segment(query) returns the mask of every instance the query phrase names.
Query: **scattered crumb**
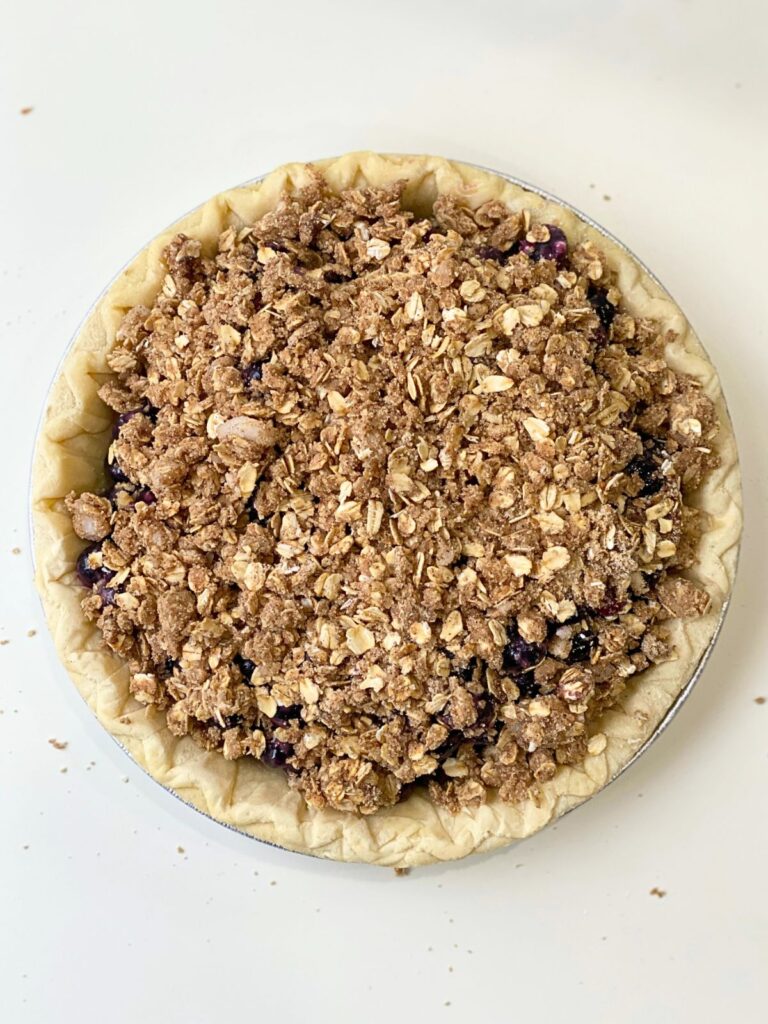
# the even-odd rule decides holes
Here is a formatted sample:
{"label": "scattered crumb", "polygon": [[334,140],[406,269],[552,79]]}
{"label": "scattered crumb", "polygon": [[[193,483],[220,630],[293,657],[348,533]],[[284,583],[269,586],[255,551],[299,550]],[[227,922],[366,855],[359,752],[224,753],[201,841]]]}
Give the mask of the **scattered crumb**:
{"label": "scattered crumb", "polygon": [[27,637],[33,637],[37,635],[37,630],[35,629],[31,629],[27,631]]}
{"label": "scattered crumb", "polygon": [[762,705],[766,703],[766,697],[762,696],[757,696],[759,697],[754,698],[754,702],[759,705]]}
{"label": "scattered crumb", "polygon": [[22,846],[24,850],[28,850],[30,848],[29,844],[26,844]]}
{"label": "scattered crumb", "polygon": [[450,1001],[446,1001],[443,1005],[447,1007],[451,1005],[451,1003]]}
{"label": "scattered crumb", "polygon": [[35,109],[31,106],[25,106],[20,109],[20,114],[24,116],[28,115]]}
{"label": "scattered crumb", "polygon": [[21,548],[19,547],[15,547],[11,549],[11,554],[16,555],[22,554],[21,553]]}
{"label": "scattered crumb", "polygon": [[177,846],[177,852],[180,854],[184,854],[186,849],[181,846]]}
{"label": "scattered crumb", "polygon": [[394,872],[396,876],[406,876],[410,874],[410,868],[394,868]]}
{"label": "scattered crumb", "polygon": [[5,646],[9,644],[11,642],[7,639],[3,639],[1,640],[0,641],[0,646]]}
{"label": "scattered crumb", "polygon": [[125,776],[120,780],[124,783],[128,783],[129,781],[129,777]]}
{"label": "scattered crumb", "polygon": [[254,876],[258,876],[259,872],[256,870],[253,871]]}
{"label": "scattered crumb", "polygon": [[650,890],[650,894],[659,897],[657,898],[662,898],[666,896],[666,890],[661,889],[655,886]]}
{"label": "scattered crumb", "polygon": [[132,719],[128,716],[123,716],[118,720],[123,724],[131,724]]}
{"label": "scattered crumb", "polygon": [[589,186],[590,189],[594,189],[596,187],[594,183],[590,183]]}
{"label": "scattered crumb", "polygon": [[68,772],[68,768],[65,766],[64,766],[59,769],[60,773],[65,774]]}
{"label": "scattered crumb", "polygon": [[454,969],[453,966],[449,966],[448,968],[448,972],[451,973],[453,973]]}
{"label": "scattered crumb", "polygon": [[433,951],[433,947],[429,946],[427,949],[428,952],[432,952]]}
{"label": "scattered crumb", "polygon": [[277,884],[278,883],[274,880],[273,880],[271,881],[270,882],[270,886],[276,886]]}
{"label": "scattered crumb", "polygon": [[611,201],[611,196],[608,194],[603,194],[602,198],[603,198],[604,201]]}
{"label": "scattered crumb", "polygon": [[51,746],[58,750],[65,750],[68,746],[68,741],[61,741],[51,737],[48,741]]}

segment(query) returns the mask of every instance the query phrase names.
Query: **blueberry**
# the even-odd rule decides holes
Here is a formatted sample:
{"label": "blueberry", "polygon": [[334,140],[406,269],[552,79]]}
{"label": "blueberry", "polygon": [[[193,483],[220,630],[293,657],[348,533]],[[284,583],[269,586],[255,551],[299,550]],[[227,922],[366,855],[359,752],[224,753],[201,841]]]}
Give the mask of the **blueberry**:
{"label": "blueberry", "polygon": [[136,498],[136,502],[142,502],[146,504],[154,504],[157,500],[156,496],[152,490],[148,488],[143,488],[138,494]]}
{"label": "blueberry", "polygon": [[97,567],[90,566],[89,557],[93,552],[100,550],[100,545],[94,543],[83,550],[76,561],[76,572],[79,582],[85,587],[92,588],[98,585],[103,585],[114,577],[115,573],[103,566]]}
{"label": "blueberry", "polygon": [[524,238],[519,242],[518,250],[526,255],[533,261],[546,260],[552,260],[560,267],[564,266],[568,253],[568,244],[567,239],[563,231],[555,225],[545,225],[549,231],[550,237],[548,241],[535,243],[529,242]]}
{"label": "blueberry", "polygon": [[293,720],[299,719],[301,715],[301,707],[298,705],[292,705],[290,706],[278,706],[276,713],[271,719],[272,723],[275,727],[281,727],[286,725]]}
{"label": "blueberry", "polygon": [[660,474],[660,463],[651,450],[646,450],[643,454],[635,457],[628,463],[624,470],[625,474],[639,476],[644,485],[636,497],[647,497],[657,494],[663,486],[663,480]]}
{"label": "blueberry", "polygon": [[521,698],[533,698],[539,695],[540,689],[532,671],[529,671],[515,678],[515,682],[519,689]]}
{"label": "blueberry", "polygon": [[519,634],[515,625],[508,627],[508,641],[502,652],[502,663],[504,671],[513,675],[521,674],[531,669],[543,659],[544,651],[540,644],[526,642]]}
{"label": "blueberry", "polygon": [[238,654],[233,659],[234,663],[239,669],[243,677],[244,683],[249,684],[255,670],[256,666],[254,662]]}
{"label": "blueberry", "polygon": [[120,466],[115,458],[111,463],[107,461],[106,466],[107,473],[111,476],[112,480],[117,483],[126,483],[130,482],[130,479]]}
{"label": "blueberry", "polygon": [[112,437],[117,438],[122,427],[138,414],[144,412],[144,408],[136,408],[119,414],[113,426]]}
{"label": "blueberry", "polygon": [[583,630],[575,634],[572,639],[571,650],[567,660],[570,664],[589,660],[594,649],[597,643],[597,637],[591,631]]}
{"label": "blueberry", "polygon": [[96,585],[96,591],[102,602],[102,606],[105,607],[113,605],[115,601],[117,590],[108,586],[106,581],[102,581]]}
{"label": "blueberry", "polygon": [[612,323],[617,312],[617,307],[612,304],[608,298],[607,291],[591,284],[588,290],[588,299],[593,307],[602,327],[608,332]]}
{"label": "blueberry", "polygon": [[329,269],[324,271],[323,275],[326,282],[330,284],[340,284],[347,280],[347,278],[338,272],[332,269]]}
{"label": "blueberry", "polygon": [[477,256],[481,259],[494,261],[500,263],[504,263],[508,254],[497,248],[492,246],[480,246],[477,251]]}
{"label": "blueberry", "polygon": [[472,656],[467,664],[463,667],[456,670],[453,674],[465,682],[469,682],[473,679],[474,673],[478,663],[476,657]]}
{"label": "blueberry", "polygon": [[619,599],[613,587],[609,584],[606,589],[605,600],[601,606],[597,609],[597,614],[602,617],[607,618],[614,617],[621,613],[626,603],[625,599]]}
{"label": "blueberry", "polygon": [[271,767],[281,767],[285,765],[287,760],[293,755],[294,749],[290,743],[271,738],[267,743],[264,753],[262,755],[262,761],[267,765]]}
{"label": "blueberry", "polygon": [[[435,749],[435,754],[442,760],[449,758],[454,757],[462,743],[465,742],[466,738],[463,732],[456,730],[451,730],[447,737],[439,747]],[[448,724],[444,722],[441,724]]]}
{"label": "blueberry", "polygon": [[264,364],[264,360],[257,360],[247,365],[242,372],[243,383],[248,386],[262,379],[262,368]]}
{"label": "blueberry", "polygon": [[157,669],[157,673],[160,678],[167,678],[171,676],[178,665],[178,662],[168,656]]}
{"label": "blueberry", "polygon": [[484,694],[481,696],[474,696],[474,699],[478,715],[475,725],[476,728],[480,728],[484,731],[489,730],[495,723],[497,719],[497,711],[496,704],[493,698],[490,694]]}

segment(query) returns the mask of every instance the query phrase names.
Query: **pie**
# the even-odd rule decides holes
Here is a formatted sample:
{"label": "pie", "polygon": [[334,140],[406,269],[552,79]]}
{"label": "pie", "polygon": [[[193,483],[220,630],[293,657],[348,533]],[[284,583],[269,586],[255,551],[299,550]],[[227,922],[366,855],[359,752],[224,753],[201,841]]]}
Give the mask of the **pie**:
{"label": "pie", "polygon": [[403,867],[492,849],[533,833],[607,784],[647,739],[693,673],[713,638],[732,587],[741,523],[739,470],[734,438],[715,371],[680,310],[628,253],[571,211],[486,171],[432,157],[396,157],[361,153],[308,165],[287,165],[258,182],[215,197],[150,243],[102,296],[69,351],[50,396],[34,460],[33,499],[37,579],[57,648],[80,691],[109,731],[153,777],[207,814],[268,842],[320,856]]}

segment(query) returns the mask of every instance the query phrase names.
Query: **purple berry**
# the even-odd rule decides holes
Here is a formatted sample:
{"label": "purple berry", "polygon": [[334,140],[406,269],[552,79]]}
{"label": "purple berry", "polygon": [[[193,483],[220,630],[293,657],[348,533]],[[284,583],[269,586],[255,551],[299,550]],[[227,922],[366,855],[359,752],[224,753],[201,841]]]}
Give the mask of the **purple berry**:
{"label": "purple berry", "polygon": [[540,689],[532,671],[529,671],[515,678],[515,682],[519,689],[521,698],[533,698],[539,695]]}
{"label": "purple berry", "polygon": [[478,663],[477,659],[474,655],[467,664],[467,665],[456,670],[453,674],[465,682],[469,682],[473,679],[474,673]]}
{"label": "purple berry", "polygon": [[239,654],[234,657],[234,663],[239,669],[246,684],[250,684],[250,681],[255,671],[256,667],[255,663],[249,659],[245,658]]}
{"label": "purple berry", "polygon": [[571,650],[567,660],[569,664],[585,661],[590,659],[591,655],[597,644],[597,638],[594,633],[587,630],[583,630],[573,635],[571,643]]}
{"label": "purple berry", "polygon": [[76,574],[79,581],[84,587],[91,588],[100,585],[104,585],[114,577],[115,573],[104,566],[93,567],[90,563],[89,558],[91,554],[101,549],[99,544],[93,544],[83,550],[76,561]]}
{"label": "purple berry", "polygon": [[156,496],[152,490],[148,488],[145,488],[139,492],[136,498],[136,502],[142,502],[149,505],[156,503],[157,499]]}
{"label": "purple berry", "polygon": [[657,494],[663,486],[663,480],[660,474],[660,464],[652,450],[646,450],[643,454],[635,457],[628,463],[624,470],[625,474],[632,476],[638,476],[643,483],[642,489],[638,492],[637,497],[647,497]]}
{"label": "purple berry", "polygon": [[599,288],[594,285],[590,285],[588,291],[588,299],[593,307],[603,329],[607,332],[611,325],[617,312],[617,307],[612,304],[608,298],[607,291]]}
{"label": "purple berry", "polygon": [[249,364],[243,369],[242,374],[243,381],[246,386],[248,386],[262,379],[262,368],[265,361],[258,361],[258,360]]}
{"label": "purple berry", "polygon": [[282,727],[288,725],[290,722],[300,718],[301,714],[301,707],[298,705],[293,705],[289,706],[278,706],[277,710],[271,721],[274,727]]}
{"label": "purple berry", "polygon": [[96,585],[96,591],[102,602],[102,606],[105,607],[113,605],[118,591],[115,589],[107,586],[106,582],[102,582]]}
{"label": "purple berry", "polygon": [[113,426],[113,430],[112,434],[113,438],[117,438],[120,432],[121,428],[138,414],[144,412],[144,408],[137,408],[119,414]]}
{"label": "purple berry", "polygon": [[554,261],[561,268],[565,263],[568,253],[568,243],[564,232],[556,226],[547,224],[550,236],[549,240],[545,242],[528,242],[524,237],[519,243],[519,251],[525,254],[533,261],[546,260]]}
{"label": "purple berry", "polygon": [[285,765],[287,760],[292,756],[294,751],[293,746],[289,743],[278,740],[273,737],[268,741],[264,752],[262,755],[262,761],[267,765],[271,767],[281,767]]}
{"label": "purple berry", "polygon": [[487,245],[489,246],[480,246],[477,251],[477,256],[481,259],[494,261],[500,263],[506,262],[507,254],[501,250],[493,246]]}
{"label": "purple berry", "polygon": [[131,483],[130,479],[120,466],[117,460],[113,459],[111,463],[107,460],[106,467],[107,473],[111,476],[112,480],[117,483]]}
{"label": "purple berry", "polygon": [[527,672],[540,662],[544,656],[544,650],[541,645],[534,643],[529,643],[520,636],[515,625],[508,628],[508,641],[502,652],[502,663],[504,671],[515,676]]}
{"label": "purple berry", "polygon": [[621,613],[627,601],[619,598],[614,588],[609,584],[606,588],[605,599],[603,603],[597,610],[597,615],[604,618],[611,618],[616,616]]}

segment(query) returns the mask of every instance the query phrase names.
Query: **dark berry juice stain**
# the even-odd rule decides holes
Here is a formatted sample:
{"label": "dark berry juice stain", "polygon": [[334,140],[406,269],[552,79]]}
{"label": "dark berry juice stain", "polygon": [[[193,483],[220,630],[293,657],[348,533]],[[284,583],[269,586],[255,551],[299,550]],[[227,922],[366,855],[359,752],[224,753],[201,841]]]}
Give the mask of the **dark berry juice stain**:
{"label": "dark berry juice stain", "polygon": [[550,260],[556,263],[558,267],[564,267],[568,254],[568,244],[567,239],[563,231],[555,225],[544,225],[549,229],[550,237],[547,242],[529,242],[524,238],[519,242],[518,249],[533,261]]}

